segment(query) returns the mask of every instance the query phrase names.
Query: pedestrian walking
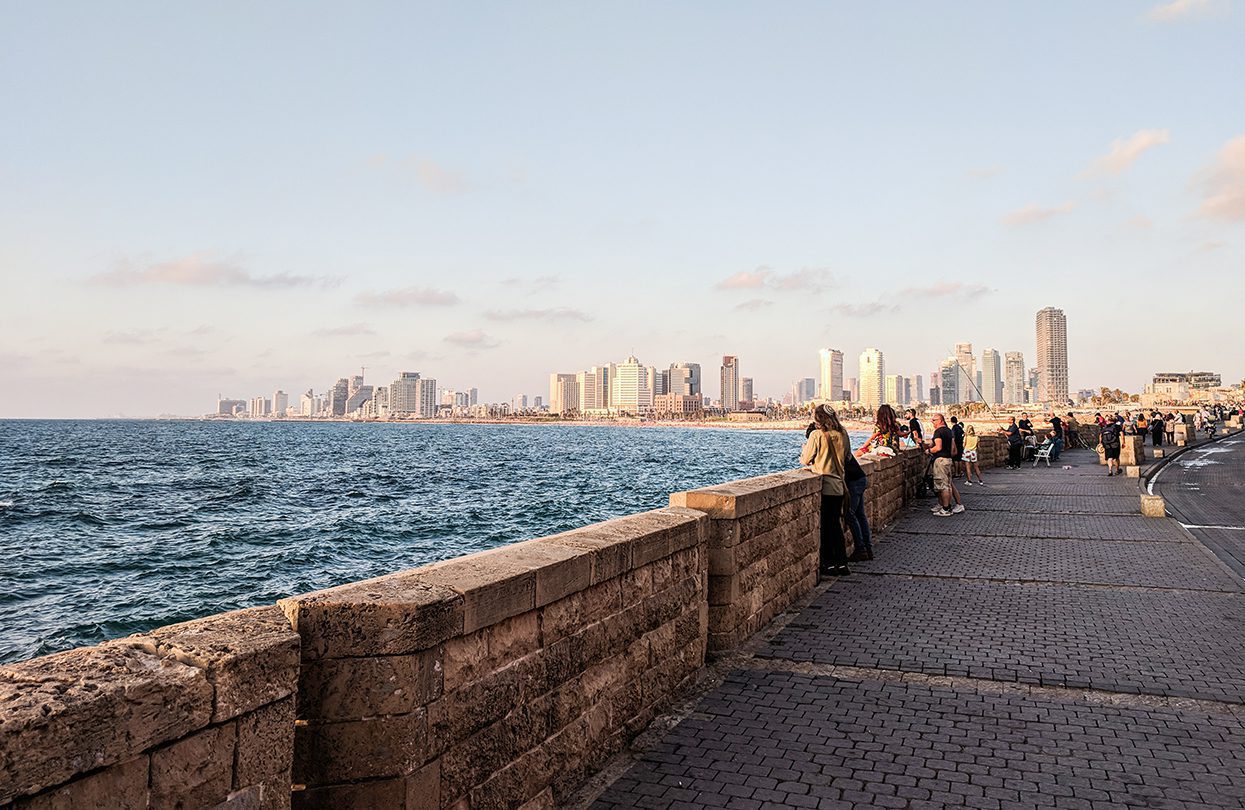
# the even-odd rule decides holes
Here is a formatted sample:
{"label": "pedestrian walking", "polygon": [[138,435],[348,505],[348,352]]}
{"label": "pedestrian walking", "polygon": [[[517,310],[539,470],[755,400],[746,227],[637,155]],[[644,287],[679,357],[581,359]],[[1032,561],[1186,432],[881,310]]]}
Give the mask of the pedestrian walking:
{"label": "pedestrian walking", "polygon": [[1164,418],[1164,426],[1167,445],[1173,445],[1175,441],[1175,435],[1176,425],[1182,421],[1178,415],[1169,411]]}
{"label": "pedestrian walking", "polygon": [[933,512],[936,516],[947,517],[956,513],[965,511],[963,504],[959,502],[959,495],[952,479],[954,448],[954,434],[947,424],[943,414],[935,413],[932,419],[934,431],[931,443],[926,452],[933,458],[934,484],[940,504]]}
{"label": "pedestrian walking", "polygon": [[958,417],[952,416],[950,422],[950,427],[952,432],[954,445],[953,450],[953,478],[961,477],[963,464],[964,432],[963,424],[959,422]]}
{"label": "pedestrian walking", "polygon": [[1161,413],[1155,412],[1151,415],[1150,427],[1152,438],[1152,444],[1156,447],[1162,446],[1165,433],[1165,423]]}
{"label": "pedestrian walking", "polygon": [[1120,471],[1121,431],[1120,425],[1114,421],[1108,421],[1102,426],[1100,436],[1100,444],[1103,449],[1103,455],[1108,467],[1108,476],[1118,475]]}
{"label": "pedestrian walking", "polygon": [[825,405],[819,405],[813,412],[815,428],[808,434],[799,462],[821,476],[820,572],[822,576],[845,576],[849,574],[843,525],[843,516],[846,493],[845,466],[850,449],[849,438],[833,410]]}
{"label": "pedestrian walking", "polygon": [[845,467],[845,478],[848,494],[847,523],[854,540],[855,549],[848,561],[853,562],[873,560],[873,551],[871,543],[871,532],[863,504],[864,494],[868,486],[868,477],[854,455],[847,453]]}
{"label": "pedestrian walking", "polygon": [[965,425],[965,432],[963,458],[965,470],[966,485],[973,486],[972,478],[975,469],[978,480],[978,485],[985,486],[978,458],[979,439],[973,425]]}

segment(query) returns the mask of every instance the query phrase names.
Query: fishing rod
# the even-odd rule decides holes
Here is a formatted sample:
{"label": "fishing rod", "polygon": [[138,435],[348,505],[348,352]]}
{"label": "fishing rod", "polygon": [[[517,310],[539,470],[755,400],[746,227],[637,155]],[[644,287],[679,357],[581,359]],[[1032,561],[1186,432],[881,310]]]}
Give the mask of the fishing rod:
{"label": "fishing rod", "polygon": [[992,418],[999,418],[978,387],[974,378],[975,375],[971,374],[963,366],[954,352],[949,352],[948,359],[953,360],[957,369],[961,371],[964,378],[968,379],[970,385],[977,396],[979,401],[986,406],[988,412]]}

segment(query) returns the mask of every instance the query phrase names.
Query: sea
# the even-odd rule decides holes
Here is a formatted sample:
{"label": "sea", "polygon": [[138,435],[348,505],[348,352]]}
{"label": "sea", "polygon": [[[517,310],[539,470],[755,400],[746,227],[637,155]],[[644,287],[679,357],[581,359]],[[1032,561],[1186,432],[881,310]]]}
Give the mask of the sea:
{"label": "sea", "polygon": [[600,426],[188,421],[0,421],[0,663],[17,661],[237,608],[271,604],[278,599],[664,506],[670,493],[796,467],[804,433],[772,430]]}

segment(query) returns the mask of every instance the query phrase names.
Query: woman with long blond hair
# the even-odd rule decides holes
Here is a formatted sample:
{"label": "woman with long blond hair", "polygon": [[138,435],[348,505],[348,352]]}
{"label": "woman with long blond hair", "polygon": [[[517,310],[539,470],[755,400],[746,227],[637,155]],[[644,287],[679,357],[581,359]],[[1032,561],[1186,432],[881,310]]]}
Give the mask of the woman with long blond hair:
{"label": "woman with long blond hair", "polygon": [[808,434],[799,462],[821,476],[820,572],[822,576],[848,576],[846,546],[842,523],[846,492],[845,477],[846,458],[850,450],[850,439],[834,411],[825,405],[820,405],[814,411],[814,429]]}

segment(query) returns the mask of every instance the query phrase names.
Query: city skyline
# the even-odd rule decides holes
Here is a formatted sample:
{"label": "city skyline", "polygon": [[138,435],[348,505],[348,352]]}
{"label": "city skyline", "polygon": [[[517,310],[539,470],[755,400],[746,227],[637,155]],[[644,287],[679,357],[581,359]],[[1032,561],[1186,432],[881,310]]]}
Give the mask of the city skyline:
{"label": "city skyline", "polygon": [[[738,355],[757,396],[778,396],[817,372],[806,348],[835,347],[850,362],[870,345],[883,350],[887,368],[928,375],[957,342],[1021,353],[1036,366],[1033,312],[1052,305],[1076,323],[1068,388],[1142,389],[1156,370],[1213,367],[1229,380],[1245,377],[1245,349],[1235,335],[1235,303],[1245,296],[1245,125],[1241,119],[1245,12],[1232,0],[1139,3],[1107,0],[1096,4],[914,6],[899,14],[883,6],[795,3],[779,15],[759,6],[608,7],[387,7],[384,15],[314,3],[256,8],[29,4],[7,8],[0,43],[10,74],[40,78],[0,87],[0,146],[0,373],[12,389],[40,395],[0,399],[0,417],[199,414],[218,392],[250,396],[366,365],[387,381],[403,370],[435,367],[447,382],[474,381],[491,401],[539,393],[550,369],[582,369],[604,357],[695,358],[712,380],[722,355]],[[409,30],[443,33],[410,48]]]}

